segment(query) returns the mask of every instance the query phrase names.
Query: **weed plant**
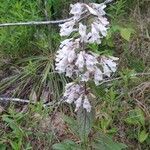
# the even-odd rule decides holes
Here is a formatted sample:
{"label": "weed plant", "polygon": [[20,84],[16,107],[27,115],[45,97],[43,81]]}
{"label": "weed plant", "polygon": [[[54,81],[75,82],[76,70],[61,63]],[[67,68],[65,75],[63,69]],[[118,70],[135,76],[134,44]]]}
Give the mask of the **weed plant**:
{"label": "weed plant", "polygon": [[[54,69],[54,61],[55,53],[61,40],[59,36],[57,26],[50,25],[44,26],[28,26],[0,28],[0,96],[7,97],[17,97],[37,101],[41,101],[34,105],[23,106],[17,105],[9,105],[2,111],[0,106],[0,150],[11,149],[17,150],[24,149],[30,149],[83,150],[93,149],[110,150],[130,149],[149,150],[150,140],[149,118],[150,114],[149,110],[150,102],[150,76],[133,76],[134,73],[150,72],[150,64],[149,38],[150,32],[147,24],[147,20],[149,5],[146,0],[117,0],[110,5],[107,11],[112,25],[106,38],[103,42],[101,46],[97,45],[89,45],[92,50],[100,54],[112,53],[120,58],[120,64],[117,73],[113,76],[114,78],[121,77],[120,80],[115,80],[111,82],[105,83],[97,87],[92,84],[90,85],[96,97],[96,101],[94,101],[95,109],[91,114],[87,114],[83,111],[78,114],[74,114],[72,107],[69,108],[63,104],[59,107],[54,107],[44,108],[42,103],[49,102],[56,102],[60,97],[67,79],[57,74]],[[58,0],[5,0],[1,0],[0,9],[0,23],[9,22],[52,20],[67,18],[69,4],[76,1]],[[92,0],[99,3],[103,0]]]}

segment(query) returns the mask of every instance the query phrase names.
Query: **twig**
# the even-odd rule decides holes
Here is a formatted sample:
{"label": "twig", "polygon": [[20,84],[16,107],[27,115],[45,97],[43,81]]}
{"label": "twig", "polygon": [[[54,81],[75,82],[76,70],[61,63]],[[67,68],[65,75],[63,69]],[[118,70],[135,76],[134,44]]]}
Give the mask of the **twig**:
{"label": "twig", "polygon": [[16,98],[7,98],[3,97],[5,98],[1,97],[0,96],[0,101],[10,101],[24,103],[30,103],[34,104],[35,103],[28,100]]}
{"label": "twig", "polygon": [[[102,84],[114,81],[121,80],[123,78],[121,77],[116,77],[118,78],[114,78],[112,79],[106,80],[100,83],[101,86]],[[138,73],[131,75],[131,78],[134,78],[136,76],[146,76],[150,75],[150,73]]]}
{"label": "twig", "polygon": [[104,3],[107,4],[113,2],[113,0],[105,0]]}
{"label": "twig", "polygon": [[[16,102],[21,103],[34,104],[38,103],[36,102],[34,102],[31,100],[32,101],[23,99],[16,98],[12,98],[0,97],[0,101],[7,102],[5,101],[14,102],[18,103]],[[62,103],[62,99],[61,101],[59,101],[55,103],[52,102],[46,103],[43,104],[43,107],[54,106],[58,105]]]}
{"label": "twig", "polygon": [[8,23],[0,24],[0,27],[17,26],[28,26],[37,25],[41,25],[56,24],[60,24],[71,20],[73,18],[69,18],[69,19],[60,20],[52,21],[38,21],[24,22],[10,23]]}

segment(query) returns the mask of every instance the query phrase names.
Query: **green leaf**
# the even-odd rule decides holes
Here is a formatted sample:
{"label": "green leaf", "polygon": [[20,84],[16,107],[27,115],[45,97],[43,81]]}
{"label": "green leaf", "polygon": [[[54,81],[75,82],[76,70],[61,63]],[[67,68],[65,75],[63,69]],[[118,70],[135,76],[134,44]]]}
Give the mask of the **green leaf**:
{"label": "green leaf", "polygon": [[77,136],[79,136],[79,130],[77,122],[73,117],[70,117],[66,115],[63,115],[63,119],[67,124],[73,133]]}
{"label": "green leaf", "polygon": [[20,150],[21,145],[19,145],[21,144],[15,141],[10,141],[11,146],[13,149],[14,150]]}
{"label": "green leaf", "polygon": [[144,114],[143,113],[141,109],[139,108],[135,108],[135,109],[130,111],[128,115],[130,115],[125,119],[126,123],[134,125],[140,125],[140,124],[144,126],[145,122]]}
{"label": "green leaf", "polygon": [[147,134],[145,130],[142,130],[139,135],[138,139],[140,143],[142,143],[147,139],[148,135],[148,132]]}
{"label": "green leaf", "polygon": [[130,40],[131,35],[133,31],[129,28],[122,28],[120,29],[120,33],[122,37],[122,38],[128,41]]}
{"label": "green leaf", "polygon": [[94,141],[92,145],[93,147],[93,149],[98,150],[121,150],[126,148],[128,147],[124,144],[116,142],[114,142],[111,138],[107,136],[102,133],[98,134],[100,135],[95,139],[95,143]]}
{"label": "green leaf", "polygon": [[6,150],[7,146],[3,144],[0,143],[0,150]]}
{"label": "green leaf", "polygon": [[54,150],[80,150],[79,144],[78,146],[74,141],[68,140],[67,140],[63,141],[64,142],[54,144],[52,147]]}
{"label": "green leaf", "polygon": [[84,110],[83,109],[78,111],[77,119],[78,125],[78,129],[81,140],[82,141],[87,142],[84,140],[88,140],[87,139],[92,127],[94,117],[93,114],[92,110],[90,113],[88,113]]}

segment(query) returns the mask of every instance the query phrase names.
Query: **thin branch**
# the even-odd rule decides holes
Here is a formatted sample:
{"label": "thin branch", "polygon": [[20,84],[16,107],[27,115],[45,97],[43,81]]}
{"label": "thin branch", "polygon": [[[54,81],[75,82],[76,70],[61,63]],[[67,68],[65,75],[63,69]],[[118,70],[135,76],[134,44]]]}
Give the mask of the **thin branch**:
{"label": "thin branch", "polygon": [[104,3],[107,4],[113,2],[113,0],[105,0]]}
{"label": "thin branch", "polygon": [[41,25],[56,24],[60,24],[71,20],[73,18],[69,18],[69,19],[60,20],[52,21],[38,21],[24,22],[10,23],[8,23],[0,24],[0,27],[17,26],[28,26],[37,25]]}
{"label": "thin branch", "polygon": [[[123,78],[121,77],[116,77],[118,78],[109,79],[104,81],[99,84],[99,85],[103,85],[102,84],[114,81],[121,80]],[[129,77],[134,78],[136,76],[149,76],[150,74],[150,73],[137,73],[132,75]]]}
{"label": "thin branch", "polygon": [[31,103],[33,104],[36,103],[29,100],[22,99],[16,98],[12,98],[0,97],[0,101],[9,101],[23,103]]}
{"label": "thin branch", "polygon": [[[31,104],[35,104],[38,102],[35,102],[31,100],[32,101],[23,99],[16,98],[12,98],[0,97],[0,102],[11,102],[22,103]],[[53,103],[55,102],[44,103],[43,106],[43,107],[54,106],[61,104],[62,100],[57,102]]]}

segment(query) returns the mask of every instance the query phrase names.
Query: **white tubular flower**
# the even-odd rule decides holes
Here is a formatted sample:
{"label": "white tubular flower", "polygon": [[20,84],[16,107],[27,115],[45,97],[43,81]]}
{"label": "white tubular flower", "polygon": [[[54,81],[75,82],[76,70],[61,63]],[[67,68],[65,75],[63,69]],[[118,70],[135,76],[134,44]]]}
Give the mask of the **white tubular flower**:
{"label": "white tubular flower", "polygon": [[112,72],[111,69],[106,65],[108,64],[103,64],[103,74],[107,76],[108,77],[110,77]]}
{"label": "white tubular flower", "polygon": [[87,112],[90,112],[91,110],[91,106],[89,101],[86,95],[85,95],[83,104],[83,108],[85,108]]}
{"label": "white tubular flower", "polygon": [[75,50],[79,48],[79,41],[77,38],[74,42],[72,39],[68,39],[68,40],[63,41],[60,46],[60,48],[57,52],[55,62],[56,60],[56,66],[55,70],[59,72],[57,73],[65,73],[66,71],[66,75],[69,77],[71,77],[73,75],[74,71],[74,65],[72,64],[74,60],[75,61],[77,57]]}
{"label": "white tubular flower", "polygon": [[87,54],[85,54],[86,66],[87,70],[91,72],[95,70],[95,67],[94,66],[98,63],[97,58],[93,55],[85,53]]}
{"label": "white tubular flower", "polygon": [[107,7],[106,6],[104,3],[99,4],[95,3],[90,3],[90,5],[96,12],[98,16],[102,16],[106,14],[107,13],[103,10]]}
{"label": "white tubular flower", "polygon": [[90,13],[96,16],[98,16],[98,12],[94,9],[88,5],[86,3],[85,5],[86,7]]}
{"label": "white tubular flower", "polygon": [[100,16],[97,21],[101,23],[102,25],[107,26],[109,25],[109,23],[107,19],[108,18],[102,17]]}
{"label": "white tubular flower", "polygon": [[76,56],[75,50],[71,50],[68,54],[68,62],[71,63],[75,60]]}
{"label": "white tubular flower", "polygon": [[56,65],[55,71],[56,69],[58,72],[59,73],[64,73],[67,65],[68,65],[68,61],[67,57],[65,57],[59,61]]}
{"label": "white tubular flower", "polygon": [[66,85],[64,95],[63,95],[65,102],[70,103],[71,103],[77,100],[81,94],[82,94],[84,89],[82,83],[81,85],[79,84],[73,83],[75,82],[72,82]]}
{"label": "white tubular flower", "polygon": [[75,82],[69,82],[71,83],[67,83],[65,87],[65,91],[69,89],[74,83]]}
{"label": "white tubular flower", "polygon": [[62,27],[61,28],[60,31],[60,36],[68,36],[74,31],[76,30],[74,29],[73,28],[75,24],[75,21],[73,20],[66,22],[58,26]]}
{"label": "white tubular flower", "polygon": [[74,102],[76,106],[75,111],[75,112],[79,110],[78,109],[82,106],[82,102],[83,94]]}
{"label": "white tubular flower", "polygon": [[77,86],[74,82],[70,82],[72,83],[67,84],[65,88],[65,91],[63,96],[65,101],[66,102],[70,104],[77,98],[78,98],[78,94],[77,96],[78,93],[76,91],[78,87]]}
{"label": "white tubular flower", "polygon": [[85,52],[84,51],[80,51],[80,52],[77,57],[78,57],[76,62],[75,65],[80,69],[78,70],[83,70],[84,64],[85,66],[85,61],[84,56]]}
{"label": "white tubular flower", "polygon": [[99,34],[99,30],[98,32],[97,30],[94,25],[95,24],[91,24],[91,32],[88,33],[87,38],[89,43],[95,43],[100,44],[101,42],[100,38],[101,38]]}
{"label": "white tubular flower", "polygon": [[75,92],[71,92],[68,97],[68,98],[64,101],[70,104],[74,101],[75,97]]}
{"label": "white tubular flower", "polygon": [[65,91],[63,96],[64,102],[66,102],[70,104],[74,102],[75,106],[76,106],[75,111],[78,111],[79,108],[82,107],[86,109],[88,113],[89,112],[91,111],[91,106],[87,97],[87,95],[85,95],[85,91],[84,84],[80,83],[78,84],[74,82],[70,82],[72,83],[67,84],[65,88]]}
{"label": "white tubular flower", "polygon": [[68,45],[72,45],[72,42],[73,38],[69,38],[71,39],[65,39],[65,40],[61,42],[60,47],[61,48],[62,48],[67,45],[70,44]]}
{"label": "white tubular flower", "polygon": [[70,14],[75,15],[73,16],[74,20],[76,20],[80,19],[81,16],[83,12],[83,4],[79,3],[77,3],[73,5],[71,3],[70,8],[71,6]]}
{"label": "white tubular flower", "polygon": [[109,77],[110,77],[111,73],[116,71],[117,69],[117,64],[118,63],[114,62],[120,58],[110,56],[108,57],[103,56],[101,60],[102,65],[104,74]]}
{"label": "white tubular flower", "polygon": [[[108,29],[105,24],[104,26],[100,21],[98,23],[97,19],[94,23],[93,21],[93,26],[97,32],[98,32],[103,36],[105,37],[107,34],[107,29]],[[102,38],[102,37],[101,36],[101,38]]]}
{"label": "white tubular flower", "polygon": [[72,77],[74,70],[74,65],[71,65],[71,64],[67,66],[66,71],[66,76],[68,77]]}
{"label": "white tubular flower", "polygon": [[104,3],[99,4],[93,3],[88,4],[90,5],[85,4],[86,7],[90,13],[96,16],[102,16],[106,14],[107,13],[103,10],[107,7],[106,6]]}
{"label": "white tubular flower", "polygon": [[101,70],[97,67],[95,68],[94,77],[94,81],[96,85],[99,85],[99,82],[103,80],[103,74]]}
{"label": "white tubular flower", "polygon": [[85,73],[81,75],[81,81],[87,81],[85,82],[89,81],[90,77],[89,79],[90,75],[90,72],[88,71],[86,72]]}
{"label": "white tubular flower", "polygon": [[107,20],[108,19],[103,16],[107,13],[104,10],[104,8],[107,6],[103,3],[101,4],[91,3],[88,6],[87,4],[85,5],[87,9],[88,9],[90,13],[96,16],[95,20],[91,25],[91,33],[90,31],[87,35],[87,40],[88,38],[87,42],[91,43],[95,43],[100,44],[101,42],[101,38],[105,37],[107,35],[107,31],[109,23]]}
{"label": "white tubular flower", "polygon": [[81,42],[86,42],[87,41],[87,37],[86,32],[87,26],[86,26],[81,23],[79,23],[79,33],[81,37]]}

